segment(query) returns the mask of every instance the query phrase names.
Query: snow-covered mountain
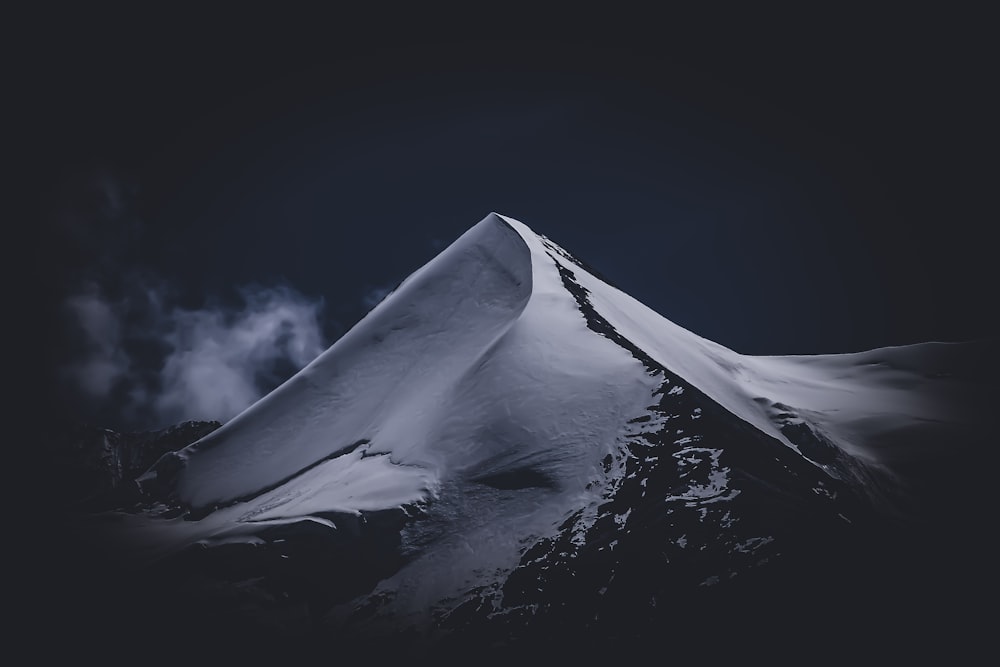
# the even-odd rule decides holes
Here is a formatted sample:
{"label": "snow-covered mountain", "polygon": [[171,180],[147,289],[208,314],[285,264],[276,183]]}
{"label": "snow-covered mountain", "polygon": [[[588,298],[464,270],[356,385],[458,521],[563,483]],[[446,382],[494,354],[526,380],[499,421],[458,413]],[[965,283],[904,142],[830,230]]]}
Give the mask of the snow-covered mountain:
{"label": "snow-covered mountain", "polygon": [[[623,644],[704,651],[721,626],[754,643],[781,627],[782,637],[832,637],[879,627],[882,635],[913,627],[906,605],[891,605],[903,618],[882,618],[862,596],[866,591],[882,602],[911,589],[938,596],[914,618],[943,602],[940,582],[910,580],[928,561],[899,562],[961,505],[941,486],[956,483],[973,507],[982,500],[969,458],[986,447],[989,413],[980,365],[995,356],[989,343],[931,343],[841,355],[758,357],[741,355],[678,326],[612,286],[552,241],[507,216],[490,214],[393,291],[347,334],[287,382],[225,425],[178,452],[167,452],[138,480],[148,505],[85,526],[115,541],[115,557],[166,582],[203,632],[317,639],[348,648],[390,646],[395,650],[457,652],[473,647],[514,648],[542,641],[583,649]],[[950,526],[972,532],[973,524],[963,518]],[[942,548],[920,543],[926,554]]]}

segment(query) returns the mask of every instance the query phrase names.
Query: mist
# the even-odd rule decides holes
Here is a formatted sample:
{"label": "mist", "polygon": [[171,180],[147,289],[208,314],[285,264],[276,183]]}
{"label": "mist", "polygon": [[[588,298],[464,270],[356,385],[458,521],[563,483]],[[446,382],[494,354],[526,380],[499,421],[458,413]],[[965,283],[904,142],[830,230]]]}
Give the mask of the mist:
{"label": "mist", "polygon": [[42,269],[52,285],[55,307],[51,322],[52,373],[58,384],[62,415],[113,428],[145,430],[188,420],[227,421],[310,362],[327,347],[323,299],[304,294],[286,282],[244,283],[234,280],[209,286],[185,280],[184,261],[149,261],[164,254],[139,212],[140,189],[109,167],[88,165],[64,178],[54,188],[46,238],[56,239]]}
{"label": "mist", "polygon": [[309,298],[288,286],[240,286],[236,303],[209,302],[200,308],[186,308],[176,304],[166,282],[135,286],[126,297],[115,300],[99,285],[91,282],[67,299],[64,312],[79,338],[78,353],[63,367],[63,377],[91,410],[114,408],[129,426],[162,425],[193,419],[228,421],[318,355],[326,346],[320,320],[323,301]]}

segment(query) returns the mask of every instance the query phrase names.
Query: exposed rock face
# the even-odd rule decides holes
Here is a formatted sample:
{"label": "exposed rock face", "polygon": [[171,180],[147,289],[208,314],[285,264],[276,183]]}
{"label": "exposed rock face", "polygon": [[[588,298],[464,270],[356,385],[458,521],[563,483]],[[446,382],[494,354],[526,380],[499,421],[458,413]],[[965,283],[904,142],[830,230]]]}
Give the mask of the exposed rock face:
{"label": "exposed rock face", "polygon": [[134,480],[165,453],[181,449],[220,427],[222,423],[215,421],[188,421],[155,431],[119,432],[86,424],[56,421],[39,431],[35,452],[45,468],[44,474],[52,477],[54,483],[49,486],[49,501],[58,506],[83,508],[90,510],[122,508],[139,499]]}

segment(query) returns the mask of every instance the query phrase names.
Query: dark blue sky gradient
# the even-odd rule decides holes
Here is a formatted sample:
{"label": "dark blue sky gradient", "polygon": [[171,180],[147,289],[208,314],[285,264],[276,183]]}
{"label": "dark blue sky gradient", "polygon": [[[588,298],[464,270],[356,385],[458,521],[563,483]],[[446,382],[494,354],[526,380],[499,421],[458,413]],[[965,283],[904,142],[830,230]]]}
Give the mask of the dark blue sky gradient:
{"label": "dark blue sky gradient", "polygon": [[[91,239],[124,238],[116,226],[134,220],[142,229],[121,261],[166,276],[192,304],[249,282],[286,284],[326,301],[326,328],[332,340],[364,314],[363,296],[372,287],[396,283],[493,209],[520,219],[592,265],[622,289],[684,327],[742,352],[767,354],[842,352],[929,340],[959,340],[997,335],[994,295],[998,274],[988,230],[995,222],[996,104],[989,95],[990,48],[973,17],[792,17],[697,24],[697,29],[629,16],[624,31],[598,17],[585,27],[559,16],[533,17],[522,37],[514,19],[388,25],[344,16],[338,21],[273,21],[267,16],[98,20],[41,22],[22,52],[26,148],[21,171],[29,231],[42,231],[31,280],[39,304],[54,303],[93,255],[51,222],[68,209],[94,228]],[[98,170],[122,186],[127,212],[108,222],[66,184]]]}

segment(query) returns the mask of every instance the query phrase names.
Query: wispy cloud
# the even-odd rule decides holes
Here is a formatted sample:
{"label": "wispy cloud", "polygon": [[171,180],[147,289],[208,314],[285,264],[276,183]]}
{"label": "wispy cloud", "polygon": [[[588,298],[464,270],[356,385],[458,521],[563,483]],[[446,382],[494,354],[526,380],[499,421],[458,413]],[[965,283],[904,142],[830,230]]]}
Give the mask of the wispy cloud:
{"label": "wispy cloud", "polygon": [[335,329],[321,299],[303,294],[287,284],[247,285],[198,294],[192,282],[171,272],[187,269],[179,252],[187,238],[175,237],[168,221],[150,228],[137,213],[144,203],[137,183],[119,173],[112,165],[94,161],[52,171],[54,179],[44,199],[39,222],[43,243],[34,266],[38,284],[39,321],[44,327],[32,363],[34,377],[39,380],[38,400],[50,411],[112,428],[151,429],[190,419],[229,420],[318,356],[327,346],[325,330]]}
{"label": "wispy cloud", "polygon": [[127,376],[129,369],[129,358],[121,346],[121,321],[114,304],[105,299],[97,285],[89,282],[81,292],[70,297],[65,303],[66,311],[79,329],[78,348],[81,352],[64,370],[65,378],[94,400],[103,400],[109,397],[114,387]]}
{"label": "wispy cloud", "polygon": [[202,294],[201,304],[191,308],[193,294],[178,295],[178,281],[152,271],[143,258],[151,256],[144,224],[135,213],[138,190],[105,166],[96,165],[68,175],[55,189],[43,221],[48,236],[46,275],[55,290],[57,347],[42,363],[54,365],[55,395],[80,417],[114,427],[151,428],[189,419],[229,420],[317,356],[326,346],[323,331],[323,301],[304,295],[289,286],[246,285],[227,296]]}
{"label": "wispy cloud", "polygon": [[135,421],[152,418],[161,425],[189,419],[227,420],[253,403],[284,378],[313,360],[325,347],[320,323],[321,301],[310,299],[288,287],[245,287],[240,290],[240,304],[233,306],[216,304],[193,310],[172,303],[170,291],[163,282],[150,286],[136,286],[125,299],[112,300],[95,283],[67,299],[67,310],[77,325],[82,341],[79,354],[65,369],[65,378],[93,404],[116,399],[123,414]]}
{"label": "wispy cloud", "polygon": [[306,365],[324,349],[318,316],[321,305],[288,288],[242,289],[243,307],[239,309],[174,310],[168,313],[165,337],[171,348],[162,367],[160,392],[153,402],[159,416],[169,420],[178,420],[197,414],[222,419],[230,418],[253,403],[282,375],[282,367],[298,369]]}

